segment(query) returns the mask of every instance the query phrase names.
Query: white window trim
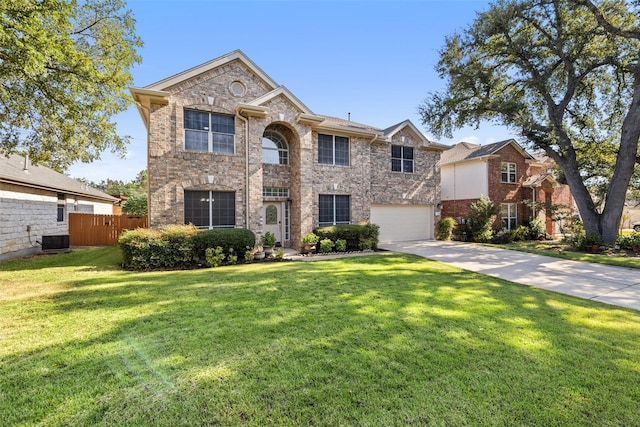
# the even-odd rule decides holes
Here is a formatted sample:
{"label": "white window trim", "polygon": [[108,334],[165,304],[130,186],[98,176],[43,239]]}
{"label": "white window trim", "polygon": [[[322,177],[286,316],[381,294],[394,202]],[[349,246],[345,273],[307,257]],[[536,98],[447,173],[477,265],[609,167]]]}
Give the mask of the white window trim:
{"label": "white window trim", "polygon": [[[229,155],[236,154],[236,133],[232,134],[220,132],[216,132],[212,131],[212,116],[219,113],[215,113],[204,111],[200,112],[208,113],[209,123],[208,130],[190,129],[184,127],[184,110],[183,113],[183,150],[190,152],[204,152],[202,151],[194,150],[190,150],[186,148],[186,137],[187,131],[196,132],[207,132],[207,152],[209,153],[223,155]],[[233,153],[219,152],[213,151],[213,134],[228,135],[233,135]],[[200,111],[197,110],[185,108],[185,110],[196,111]],[[218,114],[221,115],[226,115],[224,114]],[[235,118],[234,123],[235,125]]]}
{"label": "white window trim", "polygon": [[[413,147],[405,146],[396,144],[392,144],[392,152],[393,150],[393,146],[397,146],[401,148],[401,157],[395,157],[391,156],[392,162],[392,168],[391,168],[393,173],[407,173],[411,174],[415,173],[415,148]],[[405,159],[404,154],[404,149],[405,147],[410,148],[414,148],[414,158],[410,159]],[[401,171],[394,171],[393,168],[393,159],[400,160]],[[410,171],[405,171],[405,163],[404,165],[405,160],[410,160],[412,165],[412,170]]]}
{"label": "white window trim", "polygon": [[[501,162],[501,172],[500,170],[501,178],[501,183],[513,184],[517,184],[518,179],[517,178],[517,164],[513,162]],[[506,181],[502,179],[503,170],[502,170],[504,165],[508,166],[507,167],[507,179]],[[514,179],[514,181],[510,181],[510,178],[513,173]],[[511,167],[513,168],[513,172],[511,171]]]}
{"label": "white window trim", "polygon": [[[507,203],[501,203],[501,218],[507,230],[511,230],[511,220],[515,220],[515,224],[517,227],[517,203],[513,202]],[[505,206],[506,208],[506,216],[505,213]]]}
{"label": "white window trim", "polygon": [[[351,138],[345,136],[329,134],[322,134],[318,133],[318,147],[319,145],[319,136],[322,135],[331,136],[332,140],[332,163],[321,163],[318,157],[318,164],[334,166],[345,167],[350,167],[351,165],[350,156],[351,158]],[[336,137],[344,138],[347,140],[348,154],[348,164],[344,165],[345,164],[336,164]]]}

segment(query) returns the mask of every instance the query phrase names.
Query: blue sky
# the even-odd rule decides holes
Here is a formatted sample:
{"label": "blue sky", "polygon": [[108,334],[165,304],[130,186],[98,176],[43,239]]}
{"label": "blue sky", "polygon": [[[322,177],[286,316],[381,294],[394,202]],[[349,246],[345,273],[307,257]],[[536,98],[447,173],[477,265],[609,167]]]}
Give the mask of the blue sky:
{"label": "blue sky", "polygon": [[[424,129],[416,109],[429,92],[443,90],[444,84],[434,70],[445,36],[466,27],[474,19],[476,11],[486,10],[490,2],[482,0],[342,0],[238,0],[234,1],[202,0],[129,0],[128,5],[137,21],[136,30],[145,43],[141,50],[142,62],[132,70],[135,86],[143,87],[237,49],[241,50],[279,84],[285,86],[315,113],[345,118],[351,113],[351,120],[384,128],[408,119],[433,139]],[[96,182],[109,178],[130,181],[146,166],[146,130],[134,106],[115,118],[120,133],[133,137],[126,158],[122,159],[106,151],[98,162],[74,165],[69,172],[72,177],[89,179]],[[455,133],[453,139],[439,139],[441,143],[452,144],[462,140],[485,144],[513,137],[506,129],[488,124],[478,129],[463,129]]]}

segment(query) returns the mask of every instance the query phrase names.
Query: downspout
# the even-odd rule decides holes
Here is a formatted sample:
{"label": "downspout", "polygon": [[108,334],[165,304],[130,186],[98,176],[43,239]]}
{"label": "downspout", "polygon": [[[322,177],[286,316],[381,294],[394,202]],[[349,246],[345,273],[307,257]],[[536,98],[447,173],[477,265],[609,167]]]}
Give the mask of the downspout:
{"label": "downspout", "polygon": [[249,198],[250,194],[249,177],[250,177],[249,168],[249,126],[248,119],[244,118],[238,113],[236,113],[236,117],[243,121],[245,125],[245,199],[246,203],[245,216],[245,225],[246,229],[249,229],[249,220],[250,216],[249,212],[250,202]]}

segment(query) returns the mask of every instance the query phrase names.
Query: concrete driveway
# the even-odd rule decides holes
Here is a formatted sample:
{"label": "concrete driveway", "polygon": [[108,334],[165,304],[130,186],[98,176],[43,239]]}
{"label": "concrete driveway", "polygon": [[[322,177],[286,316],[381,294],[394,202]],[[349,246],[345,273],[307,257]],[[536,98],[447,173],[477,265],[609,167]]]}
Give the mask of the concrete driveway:
{"label": "concrete driveway", "polygon": [[414,254],[430,259],[439,261],[468,270],[485,274],[518,283],[614,305],[640,310],[640,270],[602,265],[585,262],[572,261],[491,247],[453,242],[431,241],[414,241],[379,244],[381,249]]}

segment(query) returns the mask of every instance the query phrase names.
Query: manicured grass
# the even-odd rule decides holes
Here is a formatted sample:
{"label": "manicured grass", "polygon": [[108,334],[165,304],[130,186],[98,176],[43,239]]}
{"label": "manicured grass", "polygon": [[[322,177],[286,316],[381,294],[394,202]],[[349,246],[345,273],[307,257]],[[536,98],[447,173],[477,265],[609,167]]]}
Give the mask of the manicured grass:
{"label": "manicured grass", "polygon": [[119,250],[110,248],[0,263],[0,409],[3,425],[308,425],[408,425],[573,426],[640,425],[640,312],[595,303],[479,275],[409,255],[387,254],[313,262],[266,263],[186,271],[138,273],[119,270]]}
{"label": "manicured grass", "polygon": [[631,268],[640,268],[640,257],[633,255],[630,256],[621,251],[617,254],[612,252],[604,253],[589,253],[570,250],[568,245],[550,241],[525,241],[523,242],[513,242],[508,244],[488,245],[496,247],[530,253],[555,257],[569,260],[584,261],[601,264]]}

